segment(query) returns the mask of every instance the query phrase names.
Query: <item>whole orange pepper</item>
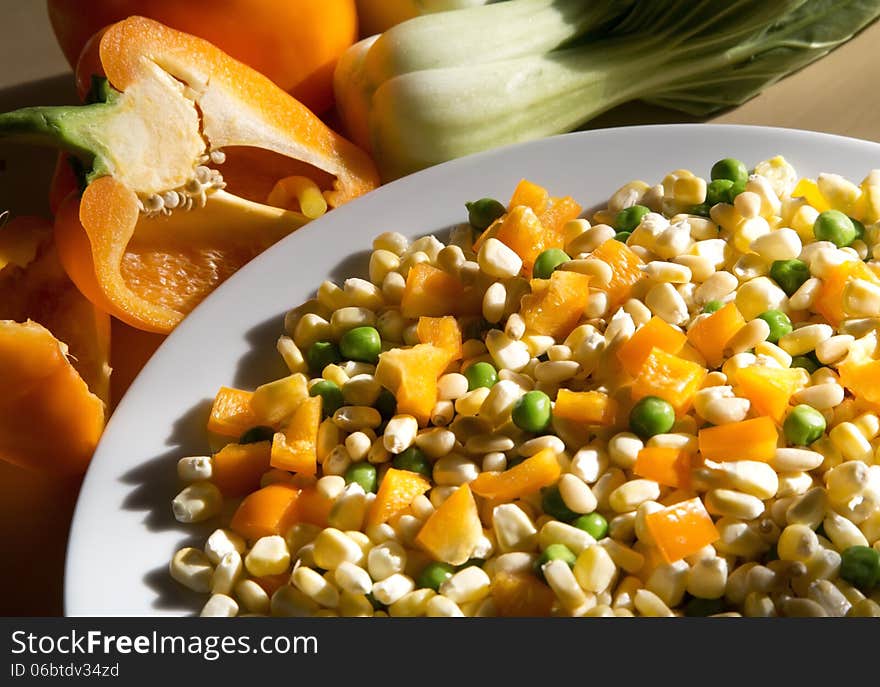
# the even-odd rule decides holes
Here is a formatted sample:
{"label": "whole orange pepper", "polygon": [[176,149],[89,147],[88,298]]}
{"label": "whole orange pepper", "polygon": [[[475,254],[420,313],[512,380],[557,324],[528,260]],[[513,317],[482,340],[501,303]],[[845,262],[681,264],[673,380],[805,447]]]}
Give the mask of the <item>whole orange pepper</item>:
{"label": "whole orange pepper", "polygon": [[64,180],[55,185],[52,202],[56,209],[55,238],[63,265],[75,283],[92,302],[134,327],[165,334],[221,281],[262,250],[307,221],[306,216],[263,204],[276,181],[304,173],[324,188],[323,201],[333,208],[374,188],[379,182],[374,166],[366,154],[325,126],[314,114],[259,73],[233,59],[209,43],[142,17],[131,17],[106,29],[99,42],[100,64],[109,81],[99,93],[98,102],[82,107],[30,108],[0,115],[0,136],[63,147],[81,162],[85,189],[81,195],[75,191],[61,199]]}
{"label": "whole orange pepper", "polygon": [[227,0],[206,2],[175,0],[48,0],[49,17],[60,46],[70,64],[74,66],[88,39],[104,27],[133,15],[144,16],[207,40],[237,59],[264,74],[314,111],[323,112],[333,104],[332,73],[338,57],[357,39],[357,14],[354,0]]}

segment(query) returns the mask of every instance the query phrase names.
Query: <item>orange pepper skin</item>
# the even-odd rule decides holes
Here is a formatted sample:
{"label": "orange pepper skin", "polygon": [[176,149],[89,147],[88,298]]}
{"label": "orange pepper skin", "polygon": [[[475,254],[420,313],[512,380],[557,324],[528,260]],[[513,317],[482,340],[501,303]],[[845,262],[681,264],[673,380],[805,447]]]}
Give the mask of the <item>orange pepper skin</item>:
{"label": "orange pepper skin", "polygon": [[657,547],[667,563],[672,563],[696,552],[717,540],[720,536],[710,516],[699,498],[694,498],[670,506],[660,511],[649,514],[646,518],[646,524],[654,539]]}
{"label": "orange pepper skin", "polygon": [[768,462],[773,458],[777,446],[778,432],[773,420],[768,416],[739,421],[699,430],[698,436],[700,453],[704,459],[720,461],[729,460],[750,460]]}
{"label": "orange pepper skin", "polygon": [[357,39],[357,18],[354,0],[228,0],[209,3],[193,3],[176,0],[90,0],[86,4],[79,0],[48,0],[49,17],[60,46],[71,66],[75,66],[89,39],[101,28],[130,16],[139,15],[159,21],[171,27],[206,39],[237,59],[263,74],[318,113],[329,109],[333,102],[332,75],[338,57]]}

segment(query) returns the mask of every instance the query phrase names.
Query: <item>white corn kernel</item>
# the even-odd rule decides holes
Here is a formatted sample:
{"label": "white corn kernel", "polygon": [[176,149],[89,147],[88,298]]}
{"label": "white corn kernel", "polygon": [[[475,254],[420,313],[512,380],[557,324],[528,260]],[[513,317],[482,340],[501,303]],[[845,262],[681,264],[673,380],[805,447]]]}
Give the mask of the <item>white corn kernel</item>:
{"label": "white corn kernel", "polygon": [[361,563],[365,557],[363,551],[359,545],[339,529],[328,527],[321,531],[314,540],[314,556],[315,562],[318,566],[327,570],[335,570],[342,562],[346,561],[356,564]]}
{"label": "white corn kernel", "polygon": [[210,480],[212,476],[212,460],[210,456],[190,456],[179,459],[177,466],[177,473],[180,480],[188,484],[191,483]]}
{"label": "white corn kernel", "polygon": [[607,469],[609,463],[609,459],[605,451],[596,447],[588,446],[579,450],[572,459],[569,469],[576,476],[588,484],[592,484],[596,482],[601,474]]}
{"label": "white corn kernel", "polygon": [[468,391],[468,383],[467,379],[464,375],[457,373],[450,373],[441,376],[438,380],[437,384],[438,392],[438,399],[443,400],[455,400],[465,395]]}
{"label": "white corn kernel", "polygon": [[231,551],[223,556],[216,566],[212,580],[212,593],[229,595],[241,577],[243,572],[243,565],[241,555],[236,551]]}
{"label": "white corn kernel", "polygon": [[446,429],[438,427],[426,430],[418,434],[415,440],[416,446],[430,458],[438,458],[447,454],[453,449],[455,442],[455,437],[454,433]]}
{"label": "white corn kernel", "polygon": [[614,238],[616,232],[613,228],[605,224],[598,224],[585,230],[566,244],[566,252],[570,255],[575,255],[583,253],[590,253],[603,243]]}
{"label": "white corn kernel", "polygon": [[715,489],[707,492],[704,497],[705,506],[708,512],[714,515],[729,516],[744,520],[752,520],[764,513],[764,503],[757,497],[737,491],[726,489]]}
{"label": "white corn kernel", "polygon": [[567,563],[561,560],[551,560],[541,567],[546,581],[555,594],[561,605],[569,613],[574,614],[588,603],[588,599],[583,590],[579,585],[571,569]]}
{"label": "white corn kernel", "polygon": [[373,596],[381,603],[387,605],[391,605],[413,590],[415,586],[414,581],[409,577],[400,573],[396,573],[392,575],[374,583],[372,589]]}
{"label": "white corn kernel", "polygon": [[655,281],[679,284],[684,284],[690,282],[692,278],[691,270],[687,266],[680,264],[662,261],[650,261],[644,268],[646,277]]}
{"label": "white corn kernel", "polygon": [[393,454],[397,454],[401,453],[413,445],[419,428],[416,418],[411,415],[396,415],[387,422],[383,437],[383,444],[388,451]]}
{"label": "white corn kernel", "polygon": [[720,598],[724,593],[728,577],[728,564],[725,558],[718,556],[713,556],[699,560],[688,570],[686,591],[696,597],[709,599]]}
{"label": "white corn kernel", "polygon": [[236,601],[228,595],[221,593],[214,593],[208,600],[203,607],[200,613],[200,617],[233,617],[238,615],[239,607]]}
{"label": "white corn kernel", "polygon": [[623,469],[631,469],[634,465],[639,452],[644,448],[644,443],[639,437],[632,433],[628,432],[622,432],[613,436],[608,443],[608,455],[612,463]]}
{"label": "white corn kernel", "polygon": [[670,283],[660,283],[651,287],[646,294],[645,303],[653,314],[670,324],[677,325],[682,324],[688,320],[689,316],[687,305],[681,296]]}
{"label": "white corn kernel", "polygon": [[823,526],[828,537],[834,545],[840,552],[852,546],[862,546],[867,547],[869,544],[861,530],[852,522],[848,519],[830,510],[823,521]]}
{"label": "white corn kernel", "polygon": [[451,453],[435,461],[433,468],[432,475],[435,484],[442,486],[458,486],[473,481],[480,474],[480,468],[475,462],[464,456],[455,453]]}
{"label": "white corn kernel", "polygon": [[527,440],[521,443],[517,450],[520,456],[530,457],[546,449],[550,449],[558,456],[564,453],[565,449],[565,444],[560,438],[552,435],[544,435]]}
{"label": "white corn kernel", "polygon": [[822,342],[830,338],[834,333],[832,327],[826,324],[808,324],[795,330],[779,339],[778,345],[790,355],[795,356],[805,354],[813,350]]}
{"label": "white corn kernel", "polygon": [[658,500],[660,493],[659,485],[654,481],[645,479],[634,479],[626,482],[610,493],[609,498],[609,504],[613,510],[619,513],[627,512],[636,510],[640,504],[646,501]]}
{"label": "white corn kernel", "polygon": [[531,355],[525,343],[521,340],[513,340],[500,330],[490,330],[486,336],[485,344],[496,366],[500,369],[509,369],[518,372],[528,365]]}
{"label": "white corn kernel", "polygon": [[504,314],[507,298],[507,293],[504,284],[500,282],[495,282],[488,287],[484,293],[482,304],[482,313],[485,320],[493,324],[499,322]]}
{"label": "white corn kernel", "polygon": [[259,584],[249,579],[245,579],[238,582],[235,586],[234,593],[241,607],[247,612],[253,614],[265,615],[269,612],[270,604],[269,596],[266,592]]}
{"label": "white corn kernel", "polygon": [[371,591],[373,582],[368,572],[362,568],[349,561],[344,561],[337,566],[334,572],[334,579],[341,589],[352,594],[366,594]]}
{"label": "white corn kernel", "polygon": [[559,384],[572,378],[578,373],[579,367],[578,362],[571,360],[561,360],[557,361],[547,361],[538,363],[535,367],[533,372],[534,376],[538,381],[553,384]]}
{"label": "white corn kernel", "polygon": [[192,523],[201,522],[218,514],[223,504],[223,497],[217,486],[210,482],[196,482],[184,488],[172,501],[172,510],[176,520],[182,523]]}
{"label": "white corn kernel", "polygon": [[845,392],[843,387],[836,383],[824,383],[822,384],[817,384],[796,391],[792,398],[797,404],[806,404],[820,411],[834,408],[840,405],[844,399]]}
{"label": "white corn kernel", "polygon": [[590,534],[583,530],[556,520],[548,520],[540,529],[538,537],[538,545],[542,550],[554,544],[563,544],[577,555],[587,548],[596,544],[595,540]]}
{"label": "white corn kernel", "polygon": [[431,416],[430,420],[433,425],[440,427],[448,425],[454,416],[455,412],[453,401],[438,401],[435,405],[431,412]]}
{"label": "white corn kernel", "polygon": [[468,438],[465,444],[465,449],[468,453],[477,454],[484,454],[494,452],[503,452],[512,450],[515,446],[515,442],[510,437],[500,434],[489,433],[487,434],[479,434]]}
{"label": "white corn kernel", "polygon": [[810,528],[804,525],[794,524],[786,526],[781,533],[777,545],[777,551],[780,559],[790,561],[797,561],[806,563],[818,553],[820,546],[816,533]]}
{"label": "white corn kernel", "polygon": [[457,572],[445,581],[440,588],[440,594],[458,604],[467,603],[485,598],[490,589],[491,581],[486,572],[477,566],[468,566]]}
{"label": "white corn kernel", "polygon": [[332,584],[316,571],[306,566],[298,566],[291,575],[291,583],[303,593],[321,606],[328,608],[336,608],[339,604],[339,592]]}
{"label": "white corn kernel", "polygon": [[593,512],[596,508],[598,504],[596,498],[586,483],[574,474],[569,473],[562,475],[558,483],[559,492],[563,501],[568,508],[575,513],[584,514]]}
{"label": "white corn kernel", "polygon": [[807,471],[812,470],[820,466],[825,458],[822,454],[812,450],[795,448],[777,448],[769,463],[773,468],[779,472],[790,471]]}
{"label": "white corn kernel", "polygon": [[290,567],[290,554],[285,539],[277,535],[270,535],[259,538],[245,557],[245,565],[249,573],[256,577],[284,573]]}
{"label": "white corn kernel", "polygon": [[367,570],[374,581],[382,580],[394,574],[403,572],[406,566],[407,556],[405,549],[398,543],[394,541],[387,541],[373,547],[367,556]]}
{"label": "white corn kernel", "polygon": [[430,599],[426,606],[426,613],[428,617],[464,617],[464,614],[458,604],[442,594],[438,594]]}
{"label": "white corn kernel", "polygon": [[498,546],[502,552],[521,551],[530,551],[534,549],[538,539],[537,530],[531,520],[525,512],[515,504],[502,504],[494,508],[492,512],[492,524]]}
{"label": "white corn kernel", "polygon": [[736,305],[743,317],[748,321],[752,320],[765,311],[775,309],[787,311],[787,297],[784,291],[776,285],[773,281],[766,277],[761,276],[749,280],[739,287],[735,300]]}
{"label": "white corn kernel", "polygon": [[169,571],[172,578],[193,591],[205,594],[211,590],[212,580],[214,570],[206,554],[196,548],[186,547],[175,552],[169,564]]}
{"label": "white corn kernel", "polygon": [[601,592],[609,588],[617,573],[617,566],[608,551],[601,546],[589,546],[579,554],[573,570],[574,575],[580,585],[584,590],[594,592]]}
{"label": "white corn kernel", "polygon": [[372,446],[373,442],[369,435],[361,431],[351,433],[347,436],[344,443],[345,449],[352,461],[361,461],[366,459]]}
{"label": "white corn kernel", "polygon": [[833,336],[825,340],[818,344],[815,350],[816,356],[820,362],[826,365],[835,364],[844,358],[848,353],[855,339],[850,335],[843,334]]}
{"label": "white corn kernel", "polygon": [[516,276],[522,268],[522,260],[516,252],[497,239],[489,238],[481,245],[478,257],[478,263],[481,270],[489,276],[502,279]]}
{"label": "white corn kernel", "polygon": [[454,403],[455,412],[462,416],[476,416],[479,412],[485,400],[490,393],[490,389],[485,387],[479,387],[458,398]]}
{"label": "white corn kernel", "polygon": [[426,589],[416,589],[406,594],[390,606],[388,610],[390,617],[420,617],[426,615],[428,603],[437,593],[432,589]]}
{"label": "white corn kernel", "polygon": [[725,346],[725,355],[735,355],[746,351],[753,348],[761,342],[765,341],[770,333],[770,325],[763,319],[757,318],[750,321],[733,335]]}
{"label": "white corn kernel", "polygon": [[852,422],[841,422],[832,428],[829,433],[829,437],[833,445],[843,456],[846,461],[861,461],[867,463],[873,462],[874,450],[870,443]]}
{"label": "white corn kernel", "polygon": [[756,528],[752,527],[746,522],[736,518],[724,516],[715,523],[719,534],[719,539],[714,542],[715,549],[721,554],[753,558],[767,549],[767,544]]}
{"label": "white corn kernel", "polygon": [[718,300],[722,299],[735,291],[739,283],[736,277],[729,272],[723,271],[719,271],[714,273],[703,282],[695,291],[694,296],[696,303],[701,305],[711,300]]}
{"label": "white corn kernel", "polygon": [[645,589],[637,589],[633,596],[633,604],[636,610],[644,617],[674,617],[674,614],[668,606],[655,594]]}
{"label": "white corn kernel", "polygon": [[750,494],[762,500],[769,499],[775,495],[779,485],[779,479],[773,468],[763,462],[748,460],[718,462],[706,460],[705,465],[711,477],[719,482],[718,486],[736,490]]}
{"label": "white corn kernel", "polygon": [[880,317],[880,286],[863,279],[852,279],[845,285],[843,293],[843,309],[849,315],[855,317]]}
{"label": "white corn kernel", "polygon": [[585,259],[576,259],[565,262],[558,269],[569,271],[574,271],[591,277],[590,284],[597,287],[606,287],[612,279],[612,271],[609,265],[595,258],[587,258]]}
{"label": "white corn kernel", "polygon": [[644,587],[658,596],[667,606],[672,607],[679,605],[683,600],[687,585],[689,568],[688,564],[683,559],[669,564],[662,564],[657,566],[648,578]]}
{"label": "white corn kernel", "polygon": [[800,255],[802,248],[802,242],[797,232],[789,228],[781,228],[757,238],[751,243],[751,248],[767,262],[794,259]]}
{"label": "white corn kernel", "polygon": [[246,542],[242,537],[228,529],[216,529],[208,538],[204,548],[206,556],[212,564],[217,565],[223,557],[230,553],[235,552],[240,554],[244,553],[246,546]]}

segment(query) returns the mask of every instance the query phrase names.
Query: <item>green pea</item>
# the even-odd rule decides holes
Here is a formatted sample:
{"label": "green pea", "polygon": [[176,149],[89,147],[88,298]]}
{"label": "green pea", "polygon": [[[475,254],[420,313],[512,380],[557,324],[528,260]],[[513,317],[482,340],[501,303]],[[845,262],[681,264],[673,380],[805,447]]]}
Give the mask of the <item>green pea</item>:
{"label": "green pea", "polygon": [[828,210],[819,214],[813,225],[813,231],[815,238],[819,241],[830,241],[838,247],[848,246],[856,239],[857,231],[853,221],[842,212],[835,210]]}
{"label": "green pea", "polygon": [[439,591],[440,586],[456,572],[456,567],[443,562],[431,562],[422,570],[417,579],[416,583],[419,588],[429,588],[435,591]]}
{"label": "green pea", "polygon": [[721,309],[725,305],[722,301],[715,299],[705,302],[702,312],[710,314],[716,312]]}
{"label": "green pea", "polygon": [[726,610],[723,598],[713,599],[708,599],[693,597],[685,604],[684,613],[686,617],[706,617],[722,613]]}
{"label": "green pea", "polygon": [[543,580],[544,576],[542,566],[547,563],[554,560],[562,560],[572,568],[575,564],[577,557],[568,547],[562,544],[551,544],[542,552],[534,564],[535,573]]}
{"label": "green pea", "polygon": [[378,361],[378,357],[381,350],[381,338],[377,329],[371,326],[360,326],[345,332],[341,338],[339,348],[342,355],[346,359],[374,364]]}
{"label": "green pea", "polygon": [[327,365],[339,363],[343,360],[335,343],[328,341],[318,341],[310,346],[306,353],[306,361],[310,371],[314,374],[320,374]]}
{"label": "green pea", "polygon": [[551,402],[549,397],[543,392],[535,390],[528,392],[519,398],[513,406],[512,419],[516,426],[526,431],[536,433],[542,432],[549,426],[551,418]]}
{"label": "green pea", "polygon": [[795,368],[802,368],[811,374],[817,370],[820,366],[810,357],[806,355],[799,355],[792,358],[790,367]]}
{"label": "green pea", "polygon": [[722,179],[731,181],[733,185],[730,190],[732,193],[736,187],[745,188],[749,175],[746,165],[740,160],[733,158],[725,158],[717,162],[712,166],[710,175],[712,181],[720,180]]}
{"label": "green pea", "polygon": [[312,385],[309,390],[310,397],[319,396],[322,398],[322,415],[324,418],[332,416],[338,409],[344,405],[343,395],[340,387],[333,382],[328,380],[321,380]]}
{"label": "green pea", "polygon": [[567,507],[559,491],[558,487],[552,486],[542,490],[542,508],[546,514],[558,520],[565,522],[570,522],[580,515]]}
{"label": "green pea", "polygon": [[533,267],[533,277],[540,279],[549,279],[553,271],[566,262],[571,260],[570,256],[560,249],[556,248],[552,248],[541,252],[535,260]]}
{"label": "green pea", "polygon": [[783,431],[786,439],[791,445],[806,446],[818,440],[826,430],[826,422],[824,416],[817,410],[808,405],[800,404],[793,408],[783,422]]}
{"label": "green pea", "polygon": [[643,439],[649,438],[655,435],[669,432],[673,427],[675,420],[675,411],[671,404],[658,396],[646,396],[637,402],[632,409],[629,416],[629,424],[632,431]]}
{"label": "green pea", "polygon": [[240,437],[238,441],[239,444],[244,444],[257,443],[265,441],[270,441],[273,439],[275,431],[272,427],[264,426],[254,426],[245,431]]}
{"label": "green pea", "polygon": [[491,388],[498,380],[496,368],[490,363],[482,361],[471,365],[463,372],[468,382],[468,392],[479,388]]}
{"label": "green pea", "polygon": [[359,484],[367,493],[375,493],[377,488],[377,471],[374,465],[365,461],[362,461],[351,464],[344,474],[345,484],[355,483]]}
{"label": "green pea", "polygon": [[790,320],[786,314],[778,310],[773,309],[760,314],[758,318],[764,320],[769,325],[770,331],[767,337],[767,341],[775,344],[784,336],[792,332],[793,328]]}
{"label": "green pea", "polygon": [[432,474],[432,466],[423,452],[414,446],[412,446],[394,457],[392,464],[394,468],[411,471],[421,474],[426,477],[430,478]]}
{"label": "green pea", "polygon": [[618,212],[615,217],[614,228],[619,232],[632,232],[640,223],[643,217],[651,212],[650,208],[642,205],[634,205]]}
{"label": "green pea", "polygon": [[496,199],[490,198],[483,198],[476,201],[464,203],[468,213],[468,221],[474,228],[480,231],[484,231],[497,219],[506,213],[506,207]]}
{"label": "green pea", "polygon": [[732,204],[734,199],[733,195],[734,181],[726,178],[712,180],[707,186],[706,203],[711,206],[720,203],[727,203]]}
{"label": "green pea", "polygon": [[789,296],[793,295],[810,277],[810,271],[808,266],[804,261],[797,259],[791,259],[787,260],[777,260],[772,263],[769,275],[780,287]]}
{"label": "green pea", "polygon": [[849,547],[842,552],[841,558],[840,577],[864,592],[871,592],[876,586],[880,585],[880,552],[870,547],[857,545]]}
{"label": "green pea", "polygon": [[382,418],[387,421],[396,414],[397,404],[395,396],[387,389],[383,387],[380,391],[374,406],[379,412]]}
{"label": "green pea", "polygon": [[584,515],[577,518],[570,524],[586,532],[598,541],[607,535],[609,527],[606,518],[596,512]]}
{"label": "green pea", "polygon": [[615,234],[613,239],[622,243],[626,243],[633,232],[621,231]]}

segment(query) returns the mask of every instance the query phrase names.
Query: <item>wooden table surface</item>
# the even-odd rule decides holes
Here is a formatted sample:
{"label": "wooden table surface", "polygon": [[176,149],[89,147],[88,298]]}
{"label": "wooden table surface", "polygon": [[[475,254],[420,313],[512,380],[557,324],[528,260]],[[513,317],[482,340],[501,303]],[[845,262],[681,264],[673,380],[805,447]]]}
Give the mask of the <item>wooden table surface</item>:
{"label": "wooden table surface", "polygon": [[[0,573],[0,587],[6,591],[0,598],[0,615],[56,615],[62,613],[63,562],[69,524],[78,491],[78,482],[30,473],[0,462],[0,551],[4,552]],[[880,62],[876,45],[880,44],[880,22],[825,58],[778,83],[744,105],[709,120],[713,122],[789,127],[839,134],[880,142]],[[27,105],[73,102],[74,92],[69,69],[56,45],[47,20],[44,3],[37,0],[0,0],[0,16],[4,21],[4,38],[0,45],[0,111]],[[45,213],[45,194],[55,157],[51,152],[0,145],[0,210],[7,209],[17,214]],[[628,105],[600,117],[592,126],[695,121],[676,113],[637,105]]]}

